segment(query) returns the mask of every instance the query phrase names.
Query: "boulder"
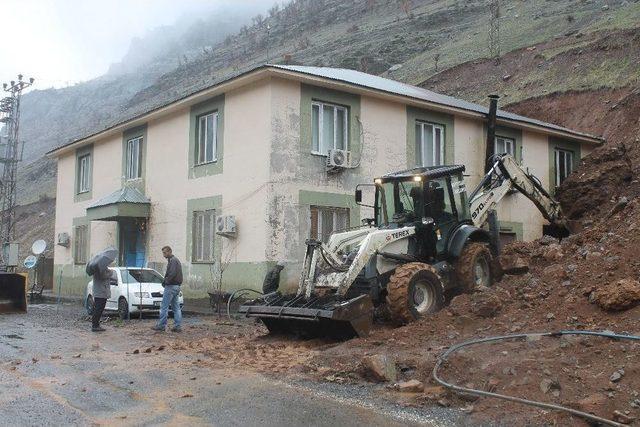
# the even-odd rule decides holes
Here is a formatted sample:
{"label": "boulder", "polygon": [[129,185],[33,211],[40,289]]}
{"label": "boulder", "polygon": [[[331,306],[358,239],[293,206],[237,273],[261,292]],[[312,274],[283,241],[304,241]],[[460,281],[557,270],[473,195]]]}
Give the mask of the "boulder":
{"label": "boulder", "polygon": [[579,400],[576,404],[576,408],[584,412],[595,414],[601,412],[602,408],[607,402],[607,398],[604,394],[600,393],[597,393],[590,395],[583,399]]}
{"label": "boulder", "polygon": [[499,313],[502,308],[502,304],[500,298],[493,292],[481,292],[473,295],[473,301],[471,309],[472,313],[479,317],[488,318],[495,317]]}
{"label": "boulder", "polygon": [[413,379],[408,381],[397,383],[396,385],[396,389],[401,392],[410,393],[418,393],[423,392],[425,388],[423,383],[417,380]]}
{"label": "boulder", "polygon": [[523,258],[518,256],[513,256],[509,257],[500,257],[500,263],[502,270],[504,274],[513,275],[524,274],[529,271],[529,265],[527,261]]}
{"label": "boulder", "polygon": [[609,283],[597,288],[590,296],[589,300],[597,305],[605,311],[616,311],[625,310],[634,307],[640,303],[640,282],[633,279],[622,279],[615,282]]}
{"label": "boulder", "polygon": [[367,356],[362,359],[362,364],[365,370],[367,376],[376,381],[383,382],[395,381],[397,377],[395,362],[393,358],[386,355],[377,354],[375,355]]}

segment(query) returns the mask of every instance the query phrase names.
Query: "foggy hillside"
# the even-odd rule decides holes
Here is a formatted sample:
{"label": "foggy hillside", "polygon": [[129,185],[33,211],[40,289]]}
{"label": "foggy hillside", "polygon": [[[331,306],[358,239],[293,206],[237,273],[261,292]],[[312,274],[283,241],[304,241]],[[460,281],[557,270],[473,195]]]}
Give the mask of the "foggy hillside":
{"label": "foggy hillside", "polygon": [[[35,162],[48,150],[209,85],[223,77],[261,63],[290,63],[351,68],[414,84],[421,84],[461,98],[480,101],[495,88],[503,95],[503,105],[566,90],[595,90],[603,86],[616,88],[637,80],[639,67],[621,55],[615,58],[599,54],[597,39],[609,33],[636,27],[640,19],[640,2],[624,0],[568,0],[546,1],[501,0],[498,53],[506,62],[490,60],[489,31],[491,17],[489,0],[295,0],[283,5],[275,5],[261,13],[241,9],[183,20],[174,26],[165,26],[152,31],[144,38],[132,41],[130,51],[102,77],[67,88],[31,91],[23,97],[21,137],[25,142],[25,163]],[[55,169],[50,161],[41,160],[20,173],[18,201],[22,204],[34,202],[43,194],[55,197]],[[596,43],[579,61],[588,72],[585,78],[567,67],[560,69],[544,65],[553,64],[555,56],[570,50],[580,51],[580,44]],[[534,49],[537,43],[554,42],[548,50],[531,54],[538,59],[523,66],[516,79],[510,80],[507,74],[514,74],[520,63],[510,67],[510,58],[520,49]],[[474,69],[483,74],[471,84],[460,87],[459,71],[447,74],[446,70]],[[616,79],[607,79],[615,69]]]}

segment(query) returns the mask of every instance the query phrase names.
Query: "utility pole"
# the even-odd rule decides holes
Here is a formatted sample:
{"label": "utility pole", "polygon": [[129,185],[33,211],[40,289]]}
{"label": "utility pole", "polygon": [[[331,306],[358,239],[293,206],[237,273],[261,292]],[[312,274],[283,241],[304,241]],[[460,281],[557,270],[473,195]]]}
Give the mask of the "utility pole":
{"label": "utility pole", "polygon": [[34,79],[30,78],[28,82],[23,80],[23,76],[19,73],[18,80],[3,84],[3,90],[10,95],[0,100],[0,123],[3,123],[6,134],[6,140],[0,145],[4,152],[0,152],[0,163],[2,167],[2,177],[0,183],[0,242],[3,246],[2,257],[2,265],[6,270],[9,266],[9,254],[6,248],[15,240],[15,210],[17,165],[22,159],[22,148],[19,142],[20,104],[22,91],[33,84]]}

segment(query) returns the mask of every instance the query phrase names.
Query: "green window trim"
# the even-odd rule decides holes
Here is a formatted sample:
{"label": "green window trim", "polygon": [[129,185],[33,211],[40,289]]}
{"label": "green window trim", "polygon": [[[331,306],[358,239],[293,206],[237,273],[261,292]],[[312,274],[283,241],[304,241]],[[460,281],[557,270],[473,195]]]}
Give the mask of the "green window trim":
{"label": "green window trim", "polygon": [[418,165],[418,160],[416,154],[416,123],[427,123],[444,127],[444,164],[452,164],[455,162],[454,157],[454,116],[449,114],[430,111],[410,106],[407,106],[407,144],[406,148],[407,158],[407,167],[411,168]]}
{"label": "green window trim", "polygon": [[348,109],[347,110],[347,149],[353,153],[359,154],[361,151],[361,131],[360,126],[361,104],[360,96],[353,94],[316,86],[301,84],[301,91],[300,120],[300,151],[311,156],[326,158],[324,154],[313,152],[313,134],[312,105],[314,102],[330,104]]}
{"label": "green window trim", "polygon": [[[91,221],[85,216],[83,217],[76,217],[72,219],[71,246],[72,265],[84,265],[90,259],[91,255],[90,251],[91,233]],[[76,261],[76,228],[82,226],[87,226],[85,247],[86,255],[86,261]]]}
{"label": "green window trim", "polygon": [[556,184],[555,150],[559,149],[573,152],[572,171],[575,171],[579,164],[581,159],[581,144],[577,142],[573,142],[552,137],[549,137],[549,190],[551,194],[555,194]]}
{"label": "green window trim", "polygon": [[[224,142],[224,110],[225,98],[223,94],[219,96],[192,106],[190,110],[188,156],[189,162],[188,175],[188,179],[195,179],[207,176],[220,174],[223,172]],[[198,164],[197,160],[198,150],[198,131],[199,127],[198,120],[201,117],[212,113],[217,113],[216,140],[215,159],[209,162]]]}
{"label": "green window trim", "polygon": [[499,233],[515,233],[517,241],[523,241],[523,223],[521,222],[503,221],[499,221]]}
{"label": "green window trim", "polygon": [[[132,186],[136,188],[145,195],[146,157],[147,147],[149,143],[147,136],[147,125],[145,124],[127,130],[123,132],[122,137],[122,185]],[[140,178],[134,179],[127,179],[127,165],[128,141],[136,138],[142,138],[140,170]]]}
{"label": "green window trim", "polygon": [[[94,167],[93,145],[88,145],[90,146],[83,147],[76,150],[75,157],[74,192],[74,202],[80,202],[87,201],[92,199],[93,179],[93,165]],[[88,155],[90,156],[89,191],[80,192],[80,159]]]}
{"label": "green window trim", "polygon": [[354,194],[344,194],[314,191],[300,190],[299,193],[299,205],[303,207],[310,212],[311,206],[343,208],[349,209],[349,219],[351,227],[357,227],[360,223],[360,206],[356,204]]}
{"label": "green window trim", "polygon": [[185,254],[186,252],[186,261],[192,264],[206,264],[208,265],[219,264],[221,259],[221,247],[222,237],[214,233],[213,256],[213,261],[193,261],[193,238],[194,226],[193,221],[195,212],[210,210],[215,210],[216,216],[220,215],[220,209],[222,205],[222,198],[221,194],[216,196],[208,197],[187,200],[187,215],[186,228],[187,244]]}
{"label": "green window trim", "polygon": [[[514,151],[515,149],[514,156],[517,162],[522,163],[524,158],[523,145],[523,134],[521,129],[510,128],[503,126],[496,126],[496,131],[495,133],[496,137],[501,137],[510,139],[515,142]],[[486,124],[483,129],[484,129],[484,135],[486,135],[487,129]]]}

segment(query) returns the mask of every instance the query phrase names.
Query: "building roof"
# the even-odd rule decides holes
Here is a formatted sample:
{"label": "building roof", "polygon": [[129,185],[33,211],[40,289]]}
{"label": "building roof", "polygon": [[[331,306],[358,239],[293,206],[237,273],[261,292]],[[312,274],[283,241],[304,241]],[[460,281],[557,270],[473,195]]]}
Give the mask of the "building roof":
{"label": "building roof", "polygon": [[[350,69],[323,67],[280,65],[271,65],[272,67],[334,80],[381,91],[437,104],[475,112],[487,115],[489,111],[489,107],[473,103],[394,80]],[[502,110],[498,110],[496,115],[498,119],[532,124],[550,129],[566,132],[585,137],[599,139],[592,135],[516,114]]]}
{"label": "building roof", "polygon": [[[87,135],[55,148],[46,154],[53,157],[61,150],[101,136],[111,131],[118,131],[134,125],[136,121],[144,120],[148,117],[159,113],[177,103],[200,102],[203,96],[219,87],[237,80],[262,73],[276,75],[287,78],[313,78],[315,82],[337,83],[353,87],[408,99],[420,103],[426,103],[435,108],[441,108],[480,115],[488,115],[488,106],[480,105],[393,80],[349,69],[306,66],[264,64],[211,81],[194,91],[168,101],[162,101],[157,105],[148,106],[140,111],[125,112],[123,116],[117,118],[110,124]],[[599,137],[498,109],[497,120],[524,126],[529,125],[562,136],[592,143],[600,143],[604,140]]]}
{"label": "building roof", "polygon": [[86,208],[89,209],[122,203],[143,204],[150,204],[150,200],[135,188],[126,186],[96,201]]}

